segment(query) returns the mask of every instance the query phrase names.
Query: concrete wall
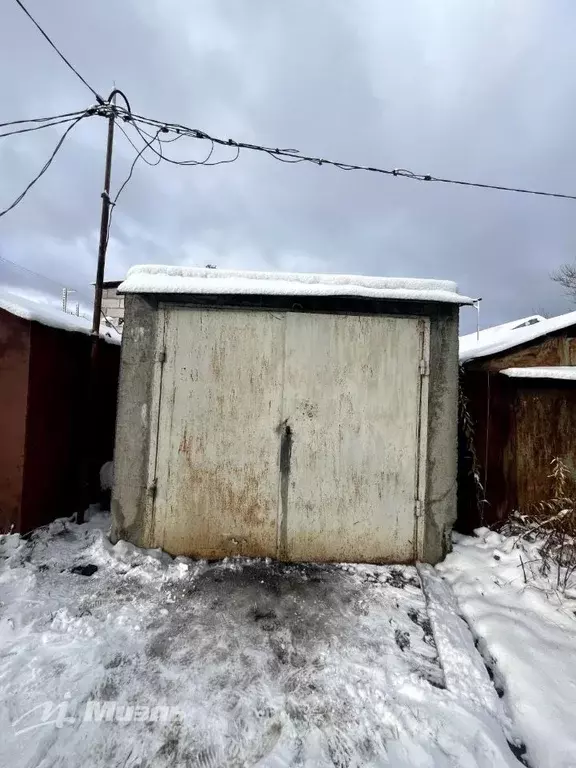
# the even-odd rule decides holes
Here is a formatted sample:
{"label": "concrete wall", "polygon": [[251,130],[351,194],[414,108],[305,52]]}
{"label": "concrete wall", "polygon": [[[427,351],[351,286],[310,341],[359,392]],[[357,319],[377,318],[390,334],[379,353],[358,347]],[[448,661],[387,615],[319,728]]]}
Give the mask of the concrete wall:
{"label": "concrete wall", "polygon": [[[145,297],[127,295],[122,356],[115,457],[115,484],[112,503],[113,519],[112,537],[114,541],[123,538],[141,546],[158,546],[153,534],[154,488],[150,485],[155,475],[154,458],[149,455],[155,452],[158,424],[156,415],[151,417],[153,385],[161,364],[156,354],[159,325],[164,323],[163,312],[157,311],[157,301]],[[421,549],[421,559],[434,563],[441,559],[450,547],[450,533],[456,514],[458,374],[458,306],[409,302],[372,302],[360,304],[365,313],[412,315],[430,318],[430,370],[427,382],[428,396],[428,418],[426,428],[427,461],[425,494],[422,507],[423,543]]]}
{"label": "concrete wall", "polygon": [[458,401],[459,307],[452,305],[442,305],[431,319],[430,344],[430,362],[428,426],[427,487],[425,509],[425,526],[423,559],[432,564],[441,560],[451,548],[451,531],[457,516],[458,419]]}
{"label": "concrete wall", "polygon": [[145,538],[147,505],[149,499],[148,480],[148,465],[150,450],[150,441],[155,425],[151,425],[150,412],[153,380],[156,361],[156,337],[159,314],[156,310],[156,302],[137,296],[127,296],[122,346],[114,459],[114,485],[112,497],[112,524],[111,537],[113,542],[123,538],[140,546],[149,545]]}

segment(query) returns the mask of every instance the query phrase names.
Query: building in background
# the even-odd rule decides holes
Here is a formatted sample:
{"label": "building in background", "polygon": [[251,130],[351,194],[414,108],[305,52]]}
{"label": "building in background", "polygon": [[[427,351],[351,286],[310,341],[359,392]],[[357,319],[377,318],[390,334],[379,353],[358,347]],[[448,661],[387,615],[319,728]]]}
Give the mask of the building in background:
{"label": "building in background", "polygon": [[[552,491],[552,459],[559,458],[575,473],[576,465],[576,311],[553,318],[534,316],[496,327],[462,337],[460,343],[462,406],[466,411],[468,419],[461,419],[458,510],[458,527],[466,533],[479,526],[503,522],[516,510],[527,513],[534,504],[550,499]],[[571,491],[576,492],[574,481]],[[465,420],[471,428],[465,428]]]}
{"label": "building in background", "polygon": [[110,319],[111,323],[119,327],[124,321],[124,296],[118,293],[118,288],[122,281],[107,281],[103,282],[102,310],[106,317]]}
{"label": "building in background", "polygon": [[[0,533],[29,531],[58,517],[71,515],[78,500],[78,483],[81,462],[90,448],[94,463],[89,480],[93,481],[95,501],[98,493],[98,468],[106,461],[112,459],[121,337],[111,328],[103,327],[102,336],[107,343],[101,343],[95,402],[96,412],[91,419],[87,419],[91,344],[89,320],[66,313],[50,305],[38,303],[0,291]],[[87,424],[97,424],[93,431]]]}
{"label": "building in background", "polygon": [[133,268],[119,290],[127,294],[114,468],[112,537],[146,547],[160,547],[174,555],[216,558],[237,555],[274,557],[286,561],[436,562],[446,554],[456,511],[458,364],[458,305],[471,303],[448,281],[391,279],[354,276],[267,273],[155,266]]}

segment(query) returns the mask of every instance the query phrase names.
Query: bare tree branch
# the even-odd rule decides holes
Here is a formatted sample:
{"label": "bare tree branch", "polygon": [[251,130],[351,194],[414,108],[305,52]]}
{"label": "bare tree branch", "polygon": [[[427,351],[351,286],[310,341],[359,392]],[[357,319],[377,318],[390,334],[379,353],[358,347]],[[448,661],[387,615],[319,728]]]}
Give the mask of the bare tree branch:
{"label": "bare tree branch", "polygon": [[563,264],[554,272],[551,275],[552,280],[561,285],[569,296],[576,301],[576,262],[572,263],[567,263]]}

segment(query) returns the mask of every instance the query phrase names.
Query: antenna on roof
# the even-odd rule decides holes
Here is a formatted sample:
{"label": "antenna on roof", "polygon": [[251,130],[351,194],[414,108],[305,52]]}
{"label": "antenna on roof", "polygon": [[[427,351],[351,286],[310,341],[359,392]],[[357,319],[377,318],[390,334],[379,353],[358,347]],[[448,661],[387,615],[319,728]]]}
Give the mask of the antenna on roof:
{"label": "antenna on roof", "polygon": [[479,340],[480,326],[480,302],[482,301],[482,297],[473,300],[473,306],[476,308],[477,312],[477,333],[476,331],[477,340]]}
{"label": "antenna on roof", "polygon": [[62,290],[62,311],[68,314],[68,296],[72,293],[76,293],[76,290],[65,287]]}

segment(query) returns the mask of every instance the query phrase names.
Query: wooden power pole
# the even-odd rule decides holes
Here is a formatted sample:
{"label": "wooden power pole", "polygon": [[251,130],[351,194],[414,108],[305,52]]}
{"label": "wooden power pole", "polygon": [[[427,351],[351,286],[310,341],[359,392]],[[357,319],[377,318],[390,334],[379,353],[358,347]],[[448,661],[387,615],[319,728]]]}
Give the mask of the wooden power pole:
{"label": "wooden power pole", "polygon": [[99,428],[99,420],[97,416],[98,398],[99,350],[101,342],[100,333],[103,286],[111,209],[110,192],[115,116],[116,90],[114,88],[108,100],[110,111],[108,119],[108,127],[103,191],[101,195],[102,200],[99,244],[91,335],[91,352],[88,389],[88,409],[86,423],[88,431],[85,442],[86,454],[83,461],[80,498],[76,518],[79,524],[83,523],[85,507],[90,502],[89,495],[91,473],[94,471],[98,442],[95,431]]}

